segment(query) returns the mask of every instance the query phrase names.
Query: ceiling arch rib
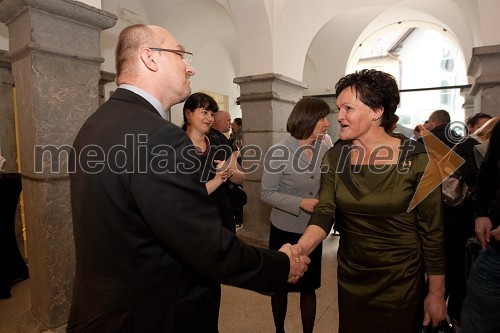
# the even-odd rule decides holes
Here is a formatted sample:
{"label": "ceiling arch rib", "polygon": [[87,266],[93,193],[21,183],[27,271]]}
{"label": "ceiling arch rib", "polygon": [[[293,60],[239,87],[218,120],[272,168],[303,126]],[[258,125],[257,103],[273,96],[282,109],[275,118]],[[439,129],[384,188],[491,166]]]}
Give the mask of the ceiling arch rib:
{"label": "ceiling arch rib", "polygon": [[239,57],[240,61],[239,76],[246,76],[274,72],[273,67],[273,35],[270,23],[268,8],[263,0],[252,0],[252,5],[247,1],[239,1],[229,0],[230,7],[236,27],[238,42]]}

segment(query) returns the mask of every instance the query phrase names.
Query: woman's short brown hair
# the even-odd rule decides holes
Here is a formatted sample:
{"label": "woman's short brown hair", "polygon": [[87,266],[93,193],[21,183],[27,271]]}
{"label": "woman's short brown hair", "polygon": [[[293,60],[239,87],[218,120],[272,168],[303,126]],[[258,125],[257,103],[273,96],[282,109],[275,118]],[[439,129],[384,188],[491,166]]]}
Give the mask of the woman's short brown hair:
{"label": "woman's short brown hair", "polygon": [[385,129],[391,125],[395,113],[400,100],[399,90],[395,79],[391,74],[373,69],[364,69],[347,75],[339,80],[335,87],[337,98],[344,89],[349,88],[354,89],[357,98],[366,105],[372,109],[383,108],[383,112],[381,120],[381,126]]}
{"label": "woman's short brown hair", "polygon": [[309,138],[319,120],[326,117],[330,112],[330,107],[323,99],[312,97],[303,97],[294,107],[287,121],[287,130],[295,139],[301,140]]}

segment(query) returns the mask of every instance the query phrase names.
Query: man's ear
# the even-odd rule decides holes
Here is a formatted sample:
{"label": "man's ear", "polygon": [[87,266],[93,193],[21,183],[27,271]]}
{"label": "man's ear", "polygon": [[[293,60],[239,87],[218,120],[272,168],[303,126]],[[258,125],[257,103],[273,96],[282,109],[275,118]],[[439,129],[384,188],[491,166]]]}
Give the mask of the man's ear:
{"label": "man's ear", "polygon": [[152,50],[148,48],[143,48],[141,51],[140,56],[141,60],[146,67],[150,70],[156,72],[158,69],[158,65],[155,59],[154,58]]}

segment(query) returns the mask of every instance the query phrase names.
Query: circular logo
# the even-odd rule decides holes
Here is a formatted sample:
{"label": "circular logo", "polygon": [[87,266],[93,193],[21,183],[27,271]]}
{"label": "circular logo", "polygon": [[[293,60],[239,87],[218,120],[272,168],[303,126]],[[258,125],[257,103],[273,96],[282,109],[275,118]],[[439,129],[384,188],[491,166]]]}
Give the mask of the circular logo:
{"label": "circular logo", "polygon": [[455,122],[451,122],[446,126],[445,133],[446,138],[453,144],[455,145],[464,142],[466,139],[466,135],[467,131],[466,124],[460,121],[453,121]]}

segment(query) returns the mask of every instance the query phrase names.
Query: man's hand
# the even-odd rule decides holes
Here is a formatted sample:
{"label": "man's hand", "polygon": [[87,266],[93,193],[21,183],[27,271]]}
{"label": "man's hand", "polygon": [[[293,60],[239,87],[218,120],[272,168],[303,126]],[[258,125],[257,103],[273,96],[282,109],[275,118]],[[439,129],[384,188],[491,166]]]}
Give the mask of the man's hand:
{"label": "man's hand", "polygon": [[475,231],[478,238],[481,244],[483,250],[487,250],[486,249],[491,237],[492,222],[490,218],[488,217],[476,217],[475,220]]}
{"label": "man's hand", "polygon": [[283,252],[283,253],[287,254],[290,260],[290,270],[288,278],[288,282],[292,283],[296,283],[304,274],[307,270],[307,265],[311,262],[310,258],[300,253],[300,247],[296,246],[293,248],[291,244],[287,243],[282,246],[279,251]]}

